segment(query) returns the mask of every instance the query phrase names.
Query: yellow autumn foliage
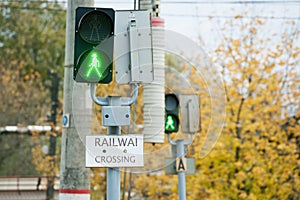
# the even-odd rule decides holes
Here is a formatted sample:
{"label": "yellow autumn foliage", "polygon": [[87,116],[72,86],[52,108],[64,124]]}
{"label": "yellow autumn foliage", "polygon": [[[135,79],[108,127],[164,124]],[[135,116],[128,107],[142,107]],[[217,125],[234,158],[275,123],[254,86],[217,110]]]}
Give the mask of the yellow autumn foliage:
{"label": "yellow autumn foliage", "polygon": [[[207,89],[207,84],[201,77],[201,73],[191,66],[179,63],[177,67],[187,74],[191,85],[196,85],[202,89],[196,92],[201,96],[201,131],[195,136],[194,141],[189,147],[188,156],[196,158],[196,174],[186,176],[186,182],[187,199],[191,200],[198,199],[210,200],[223,199],[239,200],[286,199],[300,199],[300,112],[299,108],[300,102],[300,89],[299,72],[295,61],[293,66],[286,57],[299,60],[299,43],[292,42],[299,39],[300,31],[290,40],[289,35],[283,35],[280,39],[262,38],[261,33],[266,23],[259,18],[250,22],[246,21],[240,35],[233,38],[227,35],[223,36],[225,41],[213,52],[213,61],[220,65],[226,96],[226,115],[225,124],[221,136],[216,144],[206,157],[199,159],[199,152],[207,147],[205,143],[210,136],[207,132],[210,126],[212,109],[211,94]],[[166,175],[162,169],[157,172],[134,174],[131,182],[132,194],[141,199],[177,199],[177,176]],[[92,185],[95,191],[104,190],[105,182],[105,172],[101,170],[94,170],[94,175]],[[232,25],[242,19],[242,15],[237,15],[232,21],[224,26],[228,28],[237,27]],[[169,78],[176,82],[176,77],[171,73]],[[142,117],[141,109],[138,109],[137,115]]]}

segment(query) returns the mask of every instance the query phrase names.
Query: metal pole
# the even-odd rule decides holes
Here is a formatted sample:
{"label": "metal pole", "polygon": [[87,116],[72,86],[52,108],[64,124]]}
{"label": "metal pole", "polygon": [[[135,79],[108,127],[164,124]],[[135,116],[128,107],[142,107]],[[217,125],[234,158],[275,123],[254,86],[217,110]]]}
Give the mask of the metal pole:
{"label": "metal pole", "polygon": [[[132,97],[128,98],[128,97],[124,98],[117,96],[110,96],[105,98],[101,97],[97,97],[96,98],[94,88],[95,90],[95,84],[92,83],[90,89],[91,96],[93,101],[97,104],[101,106],[128,106],[135,102],[138,96],[138,86],[134,85],[133,90],[134,93]],[[119,167],[116,167],[112,168],[107,168],[107,192],[106,199],[109,200],[120,200],[120,169]],[[121,127],[119,126],[108,126],[108,135],[120,135],[121,133]]]}
{"label": "metal pole", "polygon": [[[181,200],[186,200],[186,185],[185,176],[185,172],[178,172],[178,199]],[[183,140],[177,140],[176,143],[177,154],[177,158],[183,158],[185,156],[184,147],[185,141]]]}
{"label": "metal pole", "polygon": [[[120,198],[120,168],[107,168],[107,200],[119,200]],[[118,126],[114,127],[108,127],[108,135],[120,135],[121,131],[120,127],[116,127]]]}
{"label": "metal pole", "polygon": [[132,184],[131,186],[132,176],[132,169],[130,168],[129,176],[128,185],[128,195],[127,199],[130,200],[131,198],[131,192]]}
{"label": "metal pole", "polygon": [[[120,200],[120,168],[116,168],[107,168],[107,200]],[[122,104],[121,98],[119,97],[108,97],[108,100],[109,106],[121,106]],[[119,126],[109,126],[108,129],[108,135],[120,135],[121,133],[121,127]]]}
{"label": "metal pole", "polygon": [[[56,136],[52,134],[50,136],[49,155],[51,158],[50,162],[51,164],[51,171],[48,175],[48,178],[46,195],[47,200],[52,200],[54,197],[54,186],[55,174],[54,170],[55,166],[56,143]],[[59,82],[59,78],[57,72],[51,71],[50,72],[51,76],[52,75],[51,95],[51,120],[50,120],[52,123],[53,129],[55,129],[56,125],[56,119],[58,104],[58,96]],[[56,130],[52,131],[56,132]]]}
{"label": "metal pole", "polygon": [[127,176],[127,168],[124,168],[123,177],[123,187],[122,196],[122,200],[125,200],[126,184]]}

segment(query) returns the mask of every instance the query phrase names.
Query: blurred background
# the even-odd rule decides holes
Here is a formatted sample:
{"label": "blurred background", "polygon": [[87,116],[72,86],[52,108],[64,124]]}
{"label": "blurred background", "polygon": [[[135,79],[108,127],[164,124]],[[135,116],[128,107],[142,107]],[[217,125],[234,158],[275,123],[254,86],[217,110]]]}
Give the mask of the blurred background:
{"label": "blurred background", "polygon": [[[185,62],[166,55],[166,65],[176,70],[176,74],[169,73],[166,77],[167,82],[173,80],[179,73],[187,79],[201,99],[201,130],[189,147],[188,156],[196,158],[196,173],[187,177],[187,199],[284,199],[295,200],[300,199],[300,51],[300,1],[292,0],[241,1],[229,0],[209,1],[197,0],[191,1],[161,0],[160,5],[160,17],[165,20],[165,28],[182,34],[194,41],[205,51],[221,76],[226,95],[226,117],[223,130],[213,150],[204,156],[199,154],[205,147],[204,143],[209,128],[211,109],[210,94],[202,74]],[[47,199],[49,180],[55,181],[54,187],[55,199],[59,188],[60,149],[62,124],[63,80],[65,46],[66,12],[67,2],[62,0],[0,0],[0,97],[2,101],[0,105],[0,199]],[[175,176],[165,175],[164,168],[154,171],[134,174],[125,169],[122,180],[122,199],[177,199],[177,180]],[[105,199],[105,169],[93,169],[91,175],[91,199]],[[94,0],[96,7],[111,7],[115,9],[133,9],[136,2],[121,0],[102,1]],[[107,94],[108,88],[98,89],[98,94]],[[146,146],[151,152],[160,146]],[[142,116],[142,109],[138,109],[137,116]],[[141,125],[143,121],[137,119],[136,123]],[[173,83],[179,87],[180,83]]]}

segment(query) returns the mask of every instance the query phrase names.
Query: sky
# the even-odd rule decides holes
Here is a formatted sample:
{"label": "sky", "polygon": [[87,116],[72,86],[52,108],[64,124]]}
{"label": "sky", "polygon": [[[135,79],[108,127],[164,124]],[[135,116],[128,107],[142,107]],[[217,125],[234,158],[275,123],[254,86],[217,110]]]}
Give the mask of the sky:
{"label": "sky", "polygon": [[[160,2],[160,15],[165,21],[165,28],[179,33],[185,35],[193,40],[211,50],[217,47],[219,43],[221,43],[222,38],[219,34],[224,23],[229,20],[242,13],[247,13],[247,17],[258,17],[269,22],[269,26],[267,28],[266,32],[279,32],[284,28],[288,30],[288,27],[283,27],[282,21],[296,21],[300,30],[300,0],[293,1],[287,0],[279,1],[281,0],[273,1],[247,1],[225,0],[214,0],[210,1],[206,0],[165,0]],[[117,10],[123,10],[134,9],[134,1],[122,0],[95,0],[95,6],[104,7],[111,7]],[[245,2],[243,3],[237,3],[239,2]]]}

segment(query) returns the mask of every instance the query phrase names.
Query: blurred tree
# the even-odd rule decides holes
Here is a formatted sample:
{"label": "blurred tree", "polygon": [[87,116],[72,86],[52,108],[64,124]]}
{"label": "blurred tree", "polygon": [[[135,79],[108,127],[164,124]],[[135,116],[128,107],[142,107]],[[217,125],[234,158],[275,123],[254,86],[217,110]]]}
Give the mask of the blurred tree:
{"label": "blurred tree", "polygon": [[40,2],[36,1],[18,1],[16,2],[2,2],[0,5],[1,10],[0,15],[0,23],[2,24],[0,28],[0,51],[1,55],[0,66],[0,71],[1,75],[0,80],[2,103],[0,107],[0,125],[15,125],[19,123],[24,124],[34,124],[47,114],[45,112],[52,107],[49,105],[50,99],[49,91],[46,87],[50,77],[48,73],[48,68],[57,71],[62,75],[63,70],[64,50],[65,24],[65,12],[60,4],[52,2],[48,3],[44,1]]}
{"label": "blurred tree", "polygon": [[[278,35],[270,31],[265,36],[265,23],[258,18],[245,19],[240,15],[226,24],[222,30],[224,42],[216,50],[214,54],[214,62],[218,63],[222,72],[224,85],[226,92],[227,110],[226,125],[215,149],[204,159],[197,162],[197,174],[188,180],[188,188],[196,188],[189,198],[194,199],[198,198],[207,199],[300,199],[300,129],[299,118],[300,92],[299,65],[300,55],[299,38],[300,32],[293,22],[288,22],[290,30],[280,30],[284,33]],[[196,151],[201,150],[201,145],[195,144]]]}
{"label": "blurred tree", "polygon": [[[211,106],[211,95],[207,89],[205,80],[212,77],[198,78],[206,75],[191,67],[174,60],[173,65],[177,65],[176,70],[195,88],[194,92],[201,96],[201,113],[202,131],[196,135],[193,143],[189,148],[189,156],[196,157],[196,174],[187,178],[187,199],[294,199],[300,198],[300,115],[300,88],[299,69],[300,53],[299,40],[300,32],[294,22],[287,21],[287,30],[269,30],[267,25],[261,19],[238,16],[226,23],[221,30],[224,41],[213,53],[212,62],[217,63],[222,74],[226,95],[227,113],[225,126],[216,146],[206,158],[198,159],[199,154],[205,147],[204,140],[210,127],[212,111]],[[166,176],[163,172],[144,175],[137,175],[134,188],[142,199],[177,199],[177,176]],[[183,83],[167,68],[168,77],[174,85],[179,85],[179,88],[169,87],[172,91],[183,88]],[[265,34],[267,28],[268,34]]]}
{"label": "blurred tree", "polygon": [[[0,65],[0,85],[1,89],[0,94],[2,102],[0,106],[0,126],[15,125],[20,125],[43,124],[47,121],[46,114],[51,110],[51,100],[50,91],[51,77],[49,71],[52,70],[58,72],[62,78],[63,69],[64,55],[65,25],[65,11],[62,5],[56,2],[38,1],[5,1],[0,3],[0,52],[1,56]],[[35,156],[31,154],[31,150],[36,155],[45,153],[40,152],[41,147],[40,143],[46,139],[35,139],[30,141],[28,137],[16,136],[12,140],[10,136],[0,136],[0,146],[3,147],[0,153],[1,160],[0,165],[0,175],[32,175],[36,173],[33,163],[42,164],[46,161],[46,156]],[[14,169],[20,166],[28,166],[25,174],[16,170],[12,172],[8,169]],[[37,171],[43,170],[46,168],[37,165]]]}

